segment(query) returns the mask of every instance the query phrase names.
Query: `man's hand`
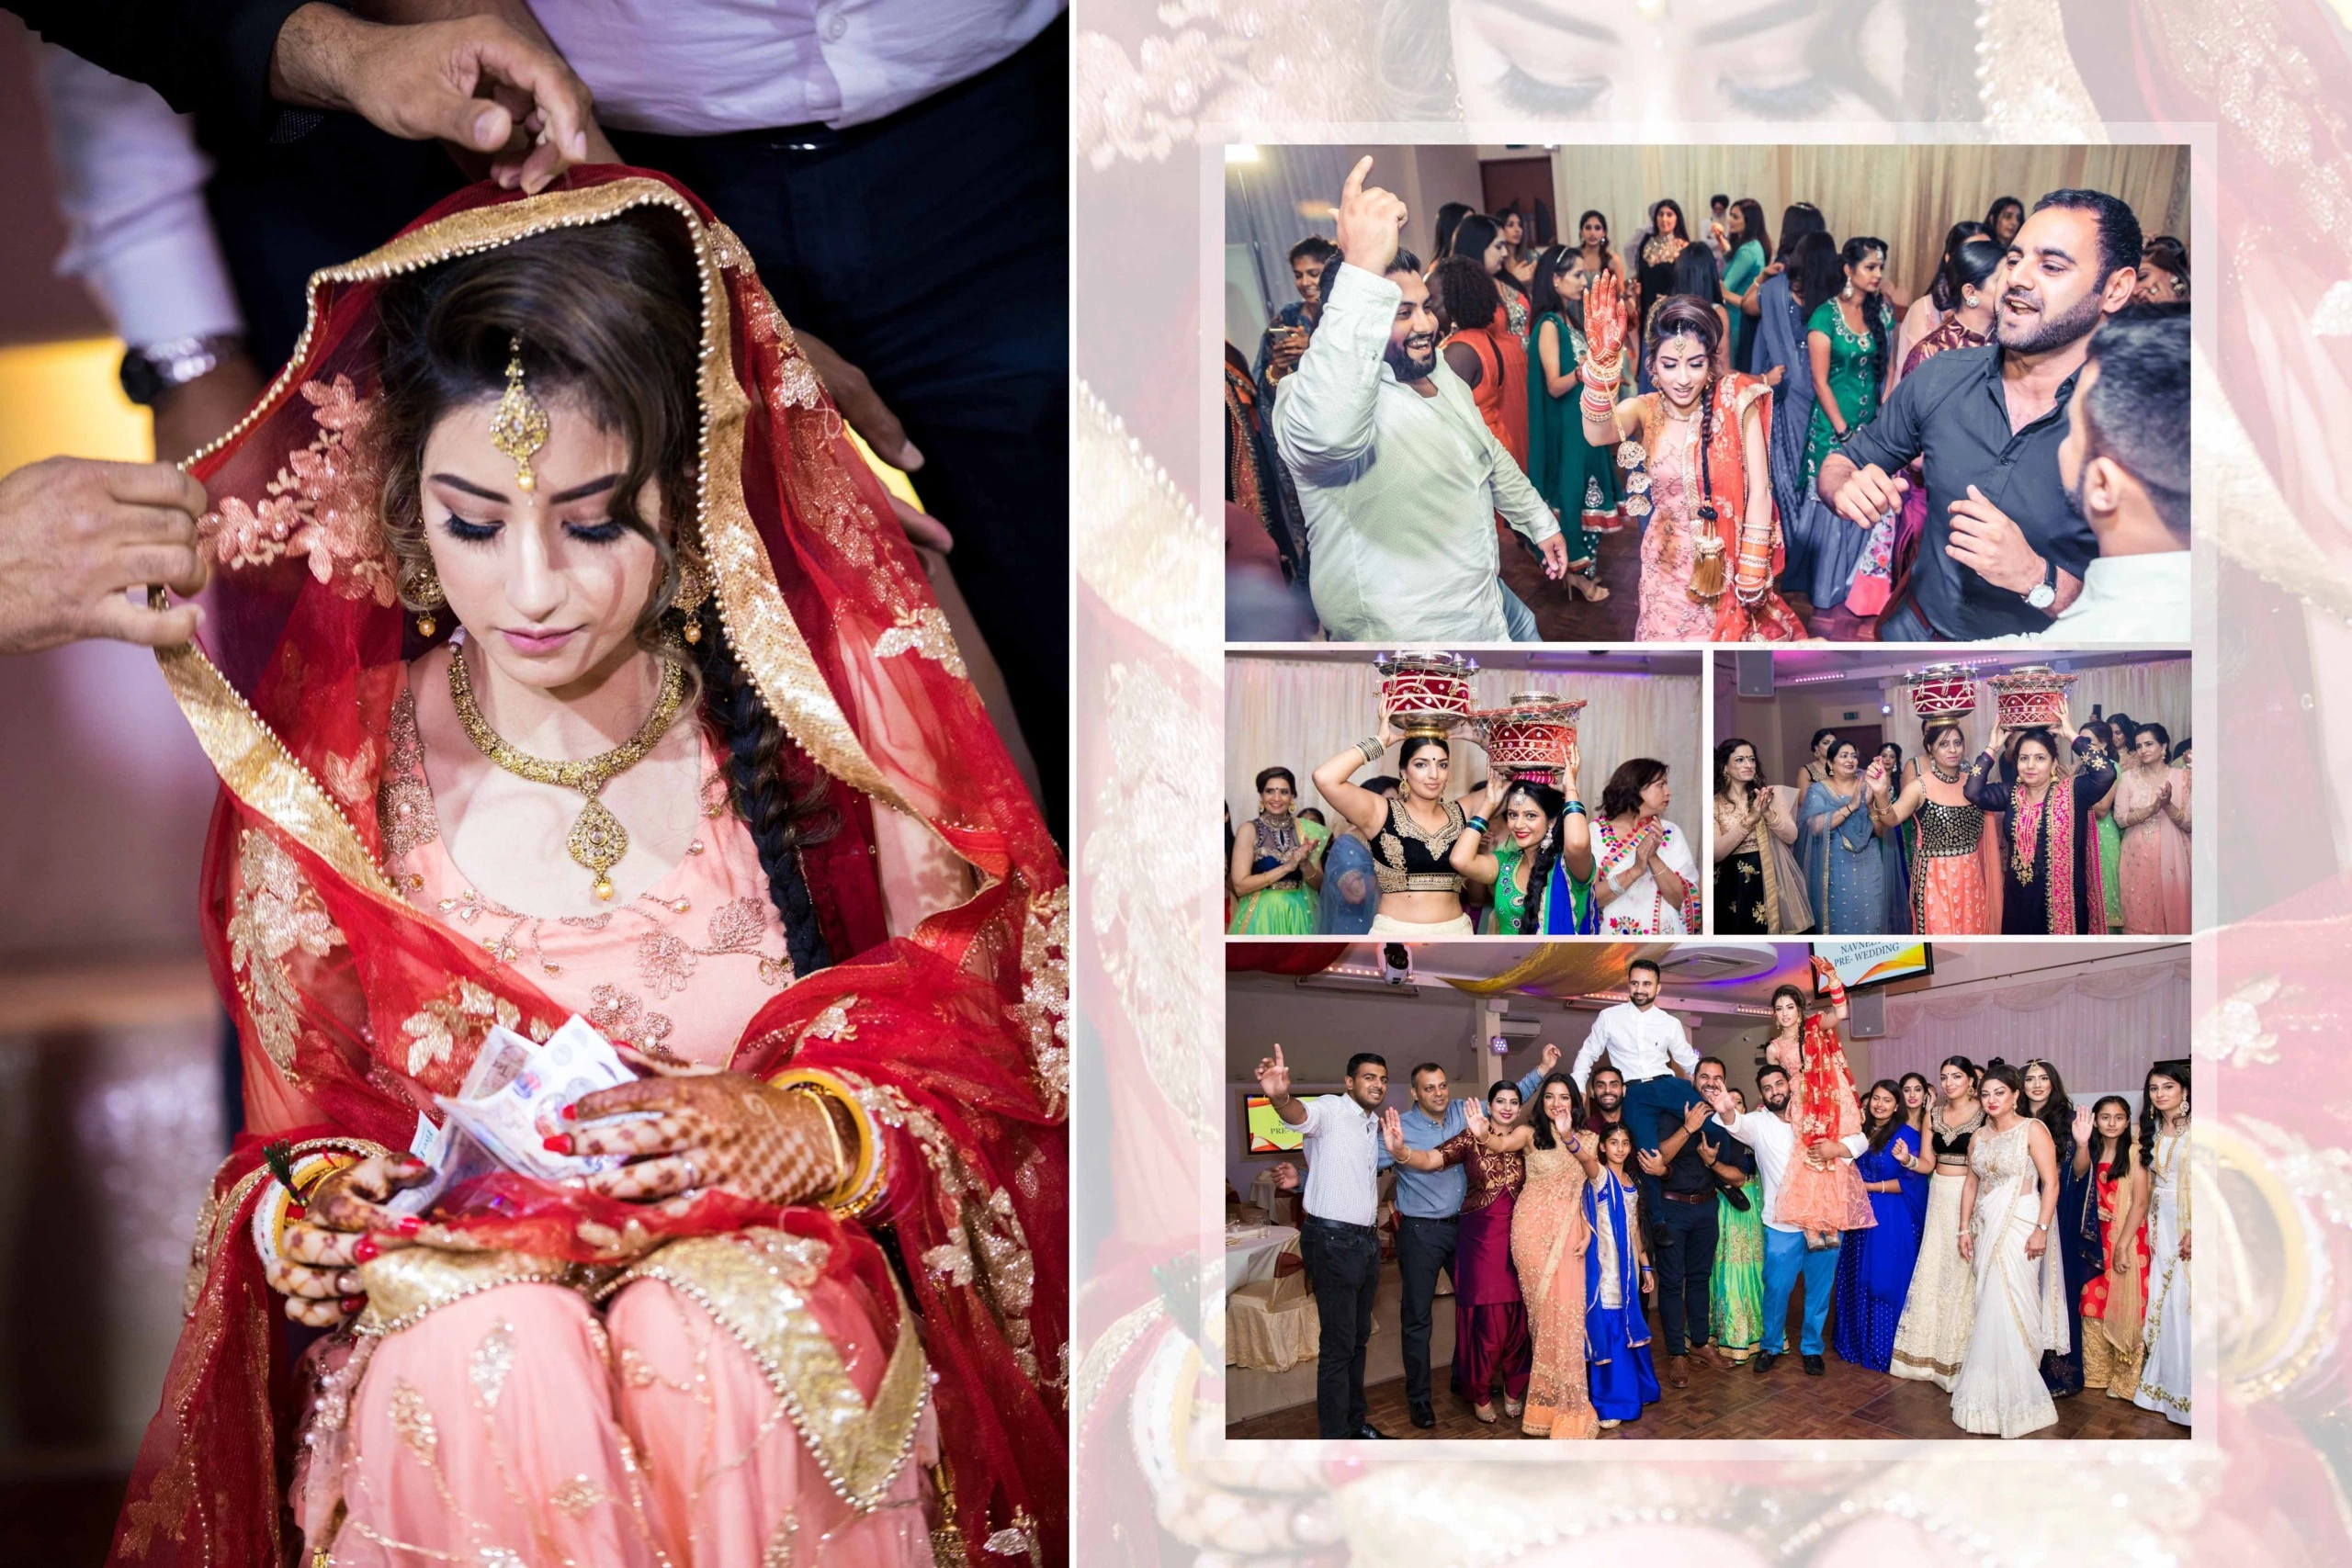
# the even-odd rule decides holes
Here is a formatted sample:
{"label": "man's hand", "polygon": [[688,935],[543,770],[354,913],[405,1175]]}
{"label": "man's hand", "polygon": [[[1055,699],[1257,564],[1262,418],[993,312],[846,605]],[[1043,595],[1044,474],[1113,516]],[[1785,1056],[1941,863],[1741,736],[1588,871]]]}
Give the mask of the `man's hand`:
{"label": "man's hand", "polygon": [[168,464],[123,464],[53,457],[0,477],[0,653],[31,652],[89,637],[111,637],[153,647],[178,646],[192,639],[201,616],[196,606],[184,604],[158,612],[125,599],[125,591],[156,582],[187,595],[201,590],[208,574],[198,547],[195,518],[208,507],[203,487]]}
{"label": "man's hand", "polygon": [[1720,1152],[1720,1145],[1702,1136],[1698,1140],[1698,1149],[1703,1164],[1712,1168],[1717,1162]]}
{"label": "man's hand", "polygon": [[1279,1191],[1295,1191],[1299,1188],[1300,1179],[1297,1168],[1287,1161],[1276,1163],[1274,1169],[1274,1185]]}
{"label": "man's hand", "polygon": [[922,469],[925,457],[908,438],[899,419],[882,400],[862,370],[845,360],[824,342],[795,325],[792,334],[842,417],[883,462],[910,475]]}
{"label": "man's hand", "polygon": [[1636,1153],[1637,1163],[1642,1170],[1653,1177],[1663,1178],[1670,1168],[1660,1153],[1639,1149]]}
{"label": "man's hand", "polygon": [[1907,479],[1899,475],[1891,476],[1874,463],[1856,468],[1831,497],[1834,511],[1846,520],[1864,528],[1873,526],[1889,513],[1898,510],[1910,487]]}
{"label": "man's hand", "polygon": [[333,6],[311,3],[294,11],[279,32],[270,63],[271,96],[294,107],[355,112],[386,133],[406,140],[439,140],[492,159],[492,177],[503,186],[535,195],[571,167],[592,158],[592,96],[554,49],[491,17],[478,17],[389,27],[361,20]]}
{"label": "man's hand", "polygon": [[1712,1108],[1702,1100],[1694,1103],[1686,1109],[1683,1119],[1685,1134],[1696,1133],[1705,1122],[1712,1113]]}
{"label": "man's hand", "polygon": [[1969,486],[1967,497],[1951,502],[1951,532],[1945,553],[1992,584],[2022,595],[2045,581],[2048,563],[2034,549],[2013,520],[1984,498],[1975,485]]}
{"label": "man's hand", "polygon": [[153,449],[157,462],[180,463],[227,433],[261,397],[266,381],[243,351],[225,355],[209,372],[161,393],[153,408]]}
{"label": "man's hand", "polygon": [[1562,1056],[1561,1049],[1555,1043],[1547,1043],[1543,1046],[1539,1058],[1539,1066],[1542,1073],[1547,1076],[1556,1069]]}
{"label": "man's hand", "polygon": [[1727,1089],[1718,1089],[1713,1091],[1699,1091],[1713,1109],[1717,1118],[1727,1126],[1737,1119],[1739,1112]]}
{"label": "man's hand", "polygon": [[1369,154],[1358,162],[1345,181],[1337,213],[1337,239],[1344,262],[1378,276],[1384,276],[1399,245],[1399,233],[1408,215],[1404,201],[1381,187],[1364,186],[1365,177],[1374,163]]}
{"label": "man's hand", "polygon": [[1280,1101],[1289,1097],[1291,1087],[1290,1072],[1283,1059],[1282,1048],[1278,1043],[1272,1046],[1272,1056],[1260,1060],[1255,1075],[1261,1091],[1272,1100]]}
{"label": "man's hand", "polygon": [[1558,581],[1567,573],[1567,558],[1564,535],[1555,534],[1537,546],[1544,560],[1544,573],[1548,580]]}

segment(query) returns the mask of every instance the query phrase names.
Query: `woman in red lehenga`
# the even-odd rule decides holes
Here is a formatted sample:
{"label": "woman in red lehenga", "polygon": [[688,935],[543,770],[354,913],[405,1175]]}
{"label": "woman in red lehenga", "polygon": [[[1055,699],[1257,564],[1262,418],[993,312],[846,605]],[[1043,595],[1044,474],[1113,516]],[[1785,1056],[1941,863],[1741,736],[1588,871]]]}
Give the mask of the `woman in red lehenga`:
{"label": "woman in red lehenga", "polygon": [[[1805,1015],[1802,992],[1792,984],[1777,987],[1772,998],[1775,1035],[1767,1047],[1767,1059],[1788,1073],[1792,1086],[1788,1115],[1800,1149],[1850,1136],[1860,1130],[1860,1113],[1852,1075],[1837,1025],[1848,1013],[1844,987],[1826,961],[1816,955],[1810,962],[1815,984],[1831,998],[1831,1011]],[[1776,1220],[1817,1236],[1874,1226],[1877,1220],[1853,1160],[1834,1157],[1818,1165],[1809,1159],[1792,1159],[1778,1198]]]}
{"label": "woman in red lehenga", "polygon": [[[247,1127],[198,1218],[184,1331],[118,1528],[116,1563],[280,1563],[286,1503],[307,1563],[929,1564],[935,1551],[1059,1562],[1066,1479],[1066,884],[1054,847],[989,728],[891,510],[733,235],[668,180],[607,167],[528,199],[477,186],[358,262],[314,275],[303,348],[228,442],[194,465],[218,508],[200,527],[217,565],[201,642],[160,655],[166,680],[222,777],[202,889],[210,959],[243,1043]],[[503,1172],[452,1185],[420,1219],[385,1206],[424,1174],[413,1157],[497,1025],[542,1041],[576,1013],[623,1050],[640,1079],[582,1100],[548,1149],[627,1161],[561,1184]]]}
{"label": "woman in red lehenga", "polygon": [[1619,284],[1606,273],[1594,280],[1586,301],[1588,333],[1579,406],[1587,442],[1617,447],[1619,465],[1626,471],[1627,512],[1648,519],[1643,530],[1638,641],[1781,642],[1804,639],[1805,626],[1771,586],[1784,564],[1784,543],[1768,473],[1770,389],[1760,377],[1715,372],[1724,331],[1718,309],[1684,295],[1662,299],[1649,316],[1645,350],[1657,390],[1616,402],[1625,323]]}

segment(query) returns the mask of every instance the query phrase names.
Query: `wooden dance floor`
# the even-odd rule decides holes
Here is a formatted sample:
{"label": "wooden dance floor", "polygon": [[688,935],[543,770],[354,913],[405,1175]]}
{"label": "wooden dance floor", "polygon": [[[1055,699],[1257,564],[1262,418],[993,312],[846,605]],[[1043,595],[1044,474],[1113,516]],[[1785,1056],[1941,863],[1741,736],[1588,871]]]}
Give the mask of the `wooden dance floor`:
{"label": "wooden dance floor", "polygon": [[[1825,1375],[1808,1378],[1793,1349],[1761,1377],[1747,1367],[1727,1368],[1710,1351],[1693,1352],[1687,1359],[1690,1387],[1672,1389],[1661,1340],[1653,1342],[1663,1397],[1638,1419],[1601,1432],[1600,1438],[1637,1439],[1697,1438],[1713,1439],[1967,1438],[1950,1419],[1950,1395],[1929,1383],[1898,1379],[1839,1360],[1833,1348],[1824,1354]],[[1493,1426],[1482,1425],[1448,1386],[1448,1368],[1432,1368],[1434,1429],[1424,1431],[1410,1425],[1404,1381],[1399,1378],[1366,1389],[1372,1425],[1395,1438],[1519,1438],[1517,1424],[1500,1416]],[[2056,1401],[2058,1424],[2033,1435],[2037,1438],[2186,1438],[2189,1429],[2098,1390]],[[1230,1424],[1227,1434],[1233,1438],[1315,1438],[1316,1409],[1309,1403]],[[1796,1345],[1799,1323],[1792,1317],[1789,1343]]]}

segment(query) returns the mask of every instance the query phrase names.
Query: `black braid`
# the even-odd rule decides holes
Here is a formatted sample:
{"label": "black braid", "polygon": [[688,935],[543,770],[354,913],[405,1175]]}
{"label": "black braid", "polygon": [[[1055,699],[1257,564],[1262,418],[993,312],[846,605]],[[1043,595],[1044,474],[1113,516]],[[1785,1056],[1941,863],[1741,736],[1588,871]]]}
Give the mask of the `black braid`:
{"label": "black braid", "polygon": [[728,752],[729,791],[733,807],[751,830],[768,880],[771,900],[780,919],[796,975],[807,976],[833,963],[801,864],[800,848],[829,837],[832,825],[821,818],[825,782],[820,773],[810,788],[796,797],[780,766],[786,734],[738,662],[716,615],[706,615],[703,636],[692,648],[703,673],[705,714],[713,732]]}
{"label": "black braid", "polygon": [[1715,417],[1717,380],[1712,369],[1702,384],[1701,395],[1702,405],[1701,423],[1701,493],[1694,506],[1703,505],[1713,509],[1711,462],[1712,439]]}
{"label": "black braid", "polygon": [[1544,901],[1551,873],[1560,855],[1565,817],[1565,813],[1555,818],[1539,844],[1530,867],[1528,891],[1521,908],[1518,935],[1530,935],[1541,933]]}

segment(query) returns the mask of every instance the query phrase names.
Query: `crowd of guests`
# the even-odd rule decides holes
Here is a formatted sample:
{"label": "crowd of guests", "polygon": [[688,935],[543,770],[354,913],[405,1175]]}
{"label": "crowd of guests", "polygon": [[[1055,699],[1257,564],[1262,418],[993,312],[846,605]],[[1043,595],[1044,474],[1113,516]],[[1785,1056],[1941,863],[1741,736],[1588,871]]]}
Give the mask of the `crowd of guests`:
{"label": "crowd of guests", "polygon": [[2175,742],[2165,726],[2120,715],[2096,716],[2084,728],[1995,728],[1972,763],[1962,722],[1934,719],[1923,728],[1924,755],[1905,760],[1900,744],[1886,742],[1867,761],[1857,745],[1827,728],[1815,731],[1804,772],[1790,787],[1769,784],[1755,743],[1734,736],[1715,746],[1713,931],[1720,934],[1956,935],[2188,935],[2191,930],[2191,750],[2188,737]]}
{"label": "crowd of guests", "polygon": [[[1631,758],[1611,773],[1595,808],[1583,800],[1577,751],[1548,780],[1492,776],[1458,795],[1451,793],[1451,753],[1445,739],[1425,734],[1398,739],[1384,716],[1381,731],[1317,767],[1310,779],[1334,815],[1298,806],[1298,784],[1290,769],[1273,765],[1255,775],[1260,812],[1227,831],[1227,933],[1252,936],[1365,935],[1417,940],[1471,935],[1684,935],[1702,931],[1699,867],[1692,841],[1672,820],[1669,768],[1656,758]],[[1397,772],[1355,780],[1355,773],[1382,764],[1396,746]]]}
{"label": "crowd of guests", "polygon": [[1627,532],[1639,557],[1638,641],[1925,640],[2185,641],[2188,637],[2188,257],[2173,236],[2147,240],[2128,205],[2095,189],[2053,190],[2030,209],[2010,196],[1951,229],[1930,288],[1911,299],[1889,278],[1889,245],[1869,234],[1838,238],[1814,203],[1788,205],[1774,233],[1758,201],[1717,196],[1703,236],[1665,198],[1622,253],[1599,211],[1582,213],[1574,243],[1548,243],[1523,215],[1441,209],[1430,261],[1398,247],[1404,204],[1366,181],[1365,158],[1341,193],[1336,242],[1312,235],[1290,252],[1295,291],[1249,356],[1227,345],[1229,620],[1235,637],[1327,634],[1335,640],[1536,638],[1535,615],[1500,577],[1502,551],[1526,549],[1588,605],[1607,600],[1600,556]]}
{"label": "crowd of guests", "polygon": [[1279,1167],[1276,1185],[1301,1193],[1301,1249],[1318,1313],[1317,1420],[1322,1438],[1386,1438],[1368,1419],[1363,1381],[1380,1261],[1378,1179],[1394,1167],[1404,1366],[1410,1421],[1435,1427],[1429,1353],[1437,1273],[1453,1273],[1457,1314],[1452,1388],[1481,1423],[1514,1418],[1531,1438],[1589,1438],[1690,1385],[1689,1357],[1702,1352],[1768,1376],[1786,1353],[1792,1306],[1802,1292],[1797,1352],[1805,1374],[1824,1375],[1825,1356],[1946,1390],[1960,1428],[2013,1438],[2056,1424],[2055,1400],[2093,1390],[2189,1422],[2188,1064],[2173,1059],[2150,1066],[2138,1113],[2118,1094],[2075,1107],[2054,1064],[1944,1061],[1936,1085],[1914,1072],[1856,1093],[1839,1030],[1847,1001],[1832,973],[1815,968],[1830,1007],[1809,1014],[1800,987],[1781,986],[1751,1109],[1720,1057],[1699,1055],[1660,1000],[1657,965],[1635,959],[1626,973],[1628,1000],[1601,1011],[1570,1069],[1549,1043],[1532,1072],[1465,1101],[1435,1063],[1412,1069],[1408,1109],[1388,1108],[1386,1061],[1368,1052],[1349,1060],[1345,1092],[1297,1100],[1279,1044],[1257,1067],[1260,1089],[1304,1140],[1305,1168]]}

